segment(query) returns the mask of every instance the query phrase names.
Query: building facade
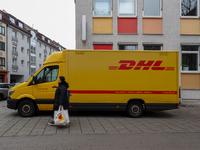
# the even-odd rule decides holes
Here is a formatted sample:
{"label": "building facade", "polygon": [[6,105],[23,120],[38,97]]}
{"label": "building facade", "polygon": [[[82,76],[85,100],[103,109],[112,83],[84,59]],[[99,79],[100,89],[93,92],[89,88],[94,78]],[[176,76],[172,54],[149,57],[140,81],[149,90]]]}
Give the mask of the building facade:
{"label": "building facade", "polygon": [[199,0],[187,1],[189,0],[75,0],[76,10],[76,49],[93,49],[122,50],[158,50],[165,51],[174,50],[179,51],[180,57],[180,83],[182,87],[182,93],[183,99],[199,99],[200,95],[200,54],[199,56],[200,48],[200,4]]}
{"label": "building facade", "polygon": [[8,73],[7,69],[8,67],[6,61],[7,63],[7,37],[6,39],[7,35],[7,25],[8,21],[3,17],[3,13],[4,12],[0,11],[0,82],[3,83],[7,83],[8,79]]}
{"label": "building facade", "polygon": [[[2,25],[4,31],[5,29],[5,33],[3,38],[5,47],[1,48],[0,53],[0,61],[5,59],[5,62],[2,62],[3,68],[2,66],[3,71],[1,71],[0,71],[0,78],[0,82],[16,83],[20,83],[28,80],[43,64],[43,63],[48,57],[52,52],[60,51],[66,49],[58,43],[52,40],[26,24],[12,15],[4,11],[0,11],[0,14],[2,14],[2,17],[6,18],[8,20],[7,24]],[[7,78],[6,80],[1,80],[2,72],[6,72],[7,74],[3,76]],[[2,34],[0,32],[0,43],[1,41],[1,36]],[[0,63],[0,69],[1,70],[1,61]],[[0,27],[1,29],[1,25],[0,23]],[[1,55],[2,53],[2,57],[1,59]],[[0,18],[1,20],[1,15]]]}

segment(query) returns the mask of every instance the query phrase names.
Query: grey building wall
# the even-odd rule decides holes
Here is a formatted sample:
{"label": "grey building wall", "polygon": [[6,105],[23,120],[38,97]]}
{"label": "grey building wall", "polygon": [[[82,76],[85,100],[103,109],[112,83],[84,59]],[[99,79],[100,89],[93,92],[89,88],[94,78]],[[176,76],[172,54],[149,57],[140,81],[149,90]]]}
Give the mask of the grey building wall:
{"label": "grey building wall", "polygon": [[[30,76],[29,73],[29,66],[27,66],[27,61],[29,61],[29,55],[27,55],[27,49],[30,49],[30,45],[29,40],[26,39],[31,37],[31,36],[20,30],[12,26],[8,25],[8,34],[7,38],[8,46],[8,83],[12,82],[11,81],[11,80],[15,80],[15,82],[23,82],[28,80]],[[12,37],[12,33],[14,30],[17,34],[15,35],[17,36],[16,39],[13,39]],[[15,55],[12,51],[13,46],[16,46],[17,54],[15,52]],[[17,61],[16,66],[18,67],[13,67],[13,59],[16,59]],[[24,38],[22,40],[21,35],[22,33],[24,36]],[[23,48],[23,53],[21,50],[22,46]],[[22,63],[23,60],[23,65]]]}
{"label": "grey building wall", "polygon": [[[112,0],[113,8],[112,14],[113,22],[113,33],[109,35],[107,34],[93,34],[93,0],[77,0],[75,9],[76,13],[76,49],[93,49],[93,42],[100,42],[104,43],[109,42],[113,43],[113,50],[119,50],[118,42],[134,42],[138,43],[137,48],[139,51],[144,49],[143,42],[152,43],[162,43],[162,50],[175,50],[180,52],[179,54],[180,72],[181,73],[182,63],[181,65],[181,43],[200,43],[200,35],[180,35],[180,18],[181,0],[163,0],[162,21],[162,28],[163,34],[159,35],[152,35],[154,34],[147,35],[143,34],[142,14],[143,4],[143,0],[137,0],[137,4],[138,34],[118,34],[118,25],[117,21],[118,17],[118,0]],[[86,15],[86,42],[82,42],[82,15]],[[198,90],[194,90],[191,99],[199,99],[199,95],[200,91]],[[183,90],[182,95],[183,93],[183,99],[187,99],[192,95],[187,92],[192,90]],[[181,74],[180,76],[179,80],[181,86]]]}
{"label": "grey building wall", "polygon": [[[118,42],[138,42],[138,50],[143,50],[143,42],[158,43],[163,43],[163,50],[180,50],[181,48],[180,43],[199,43],[200,36],[190,35],[180,35],[180,0],[163,0],[163,18],[163,35],[157,35],[149,34],[151,35],[146,35],[142,33],[142,18],[143,0],[137,0],[138,32],[137,34],[129,34],[131,35],[125,34],[119,35],[117,30],[118,30],[117,24],[118,12],[118,0],[112,0],[113,6],[112,16],[113,20],[113,34],[109,35],[105,34],[93,34],[93,13],[92,9],[93,1],[91,0],[77,0],[76,5],[76,49],[93,49],[93,42],[113,42],[113,50],[118,50]],[[82,15],[86,15],[86,20],[87,24],[86,26],[87,30],[86,43],[82,42]]]}

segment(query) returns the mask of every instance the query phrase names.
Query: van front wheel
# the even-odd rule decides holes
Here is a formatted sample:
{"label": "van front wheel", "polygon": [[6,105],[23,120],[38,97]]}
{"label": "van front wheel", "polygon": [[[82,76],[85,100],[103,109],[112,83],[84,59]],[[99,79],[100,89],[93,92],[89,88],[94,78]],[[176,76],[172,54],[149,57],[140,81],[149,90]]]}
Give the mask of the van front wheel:
{"label": "van front wheel", "polygon": [[126,112],[127,110],[127,113],[130,117],[137,118],[141,116],[144,112],[143,105],[139,102],[132,102],[130,103],[129,103]]}
{"label": "van front wheel", "polygon": [[36,108],[34,102],[33,102],[30,100],[24,100],[20,102],[18,106],[18,113],[23,117],[30,117],[34,115],[36,111]]}

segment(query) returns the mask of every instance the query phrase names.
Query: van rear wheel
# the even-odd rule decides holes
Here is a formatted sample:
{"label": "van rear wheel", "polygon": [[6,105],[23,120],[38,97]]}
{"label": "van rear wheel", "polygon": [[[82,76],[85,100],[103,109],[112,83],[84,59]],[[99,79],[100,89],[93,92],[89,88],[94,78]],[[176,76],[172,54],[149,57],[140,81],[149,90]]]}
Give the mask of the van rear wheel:
{"label": "van rear wheel", "polygon": [[34,115],[36,111],[36,108],[34,102],[33,102],[30,100],[24,100],[20,102],[18,106],[18,113],[23,117],[30,117]]}
{"label": "van rear wheel", "polygon": [[128,115],[133,118],[137,118],[141,116],[144,112],[143,105],[139,102],[132,102],[128,104],[127,110],[126,110]]}

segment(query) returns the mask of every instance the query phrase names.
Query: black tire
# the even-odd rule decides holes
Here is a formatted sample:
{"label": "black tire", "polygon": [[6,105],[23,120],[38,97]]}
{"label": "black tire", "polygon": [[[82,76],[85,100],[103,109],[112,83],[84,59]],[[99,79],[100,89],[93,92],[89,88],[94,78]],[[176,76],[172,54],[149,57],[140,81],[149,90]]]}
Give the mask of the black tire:
{"label": "black tire", "polygon": [[20,102],[18,106],[18,113],[23,117],[30,117],[34,115],[36,111],[36,107],[33,101],[29,100],[24,100]]}
{"label": "black tire", "polygon": [[0,94],[0,101],[3,100],[4,100],[4,96],[1,92]]}
{"label": "black tire", "polygon": [[144,112],[144,110],[143,105],[139,102],[130,102],[128,105],[127,110],[126,110],[128,115],[133,118],[137,118],[141,116]]}

